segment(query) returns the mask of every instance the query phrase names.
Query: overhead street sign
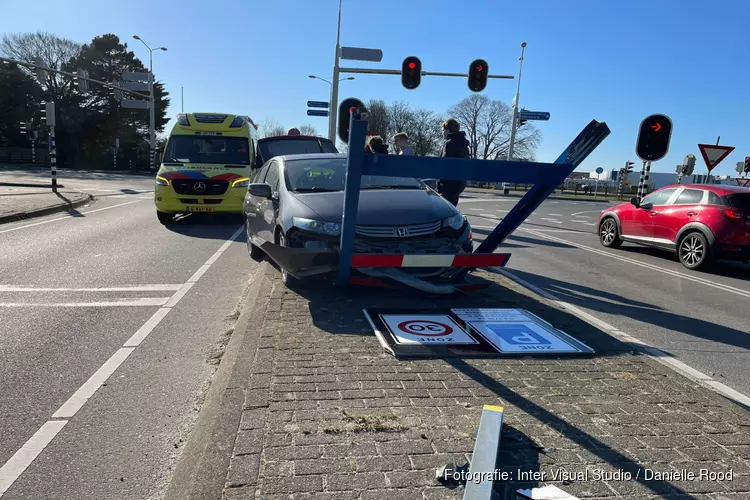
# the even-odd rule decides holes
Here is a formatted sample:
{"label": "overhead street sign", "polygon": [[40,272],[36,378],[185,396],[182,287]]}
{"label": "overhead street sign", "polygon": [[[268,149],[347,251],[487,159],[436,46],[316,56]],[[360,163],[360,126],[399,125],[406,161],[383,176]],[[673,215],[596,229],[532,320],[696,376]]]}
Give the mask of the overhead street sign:
{"label": "overhead street sign", "polygon": [[713,169],[735,149],[735,147],[704,144],[699,144],[698,146],[709,172]]}
{"label": "overhead street sign", "polygon": [[311,108],[320,108],[329,109],[329,102],[321,101],[307,101],[307,106]]}
{"label": "overhead street sign", "polygon": [[122,99],[121,104],[123,108],[140,109],[149,109],[149,101],[144,99],[145,100]]}
{"label": "overhead street sign", "polygon": [[123,72],[120,80],[129,81],[144,81],[149,82],[149,72]]}
{"label": "overhead street sign", "polygon": [[533,111],[521,110],[519,113],[519,120],[530,120],[545,121],[550,119],[550,113],[548,112]]}
{"label": "overhead street sign", "polygon": [[340,59],[350,60],[354,60],[372,62],[382,62],[383,53],[381,49],[376,49],[352,47],[341,46]]}
{"label": "overhead street sign", "polygon": [[307,115],[310,116],[328,117],[329,116],[329,112],[328,110],[324,110],[308,109],[307,111]]}
{"label": "overhead street sign", "polygon": [[137,81],[123,81],[120,86],[126,90],[141,91],[149,91],[149,83],[145,82]]}

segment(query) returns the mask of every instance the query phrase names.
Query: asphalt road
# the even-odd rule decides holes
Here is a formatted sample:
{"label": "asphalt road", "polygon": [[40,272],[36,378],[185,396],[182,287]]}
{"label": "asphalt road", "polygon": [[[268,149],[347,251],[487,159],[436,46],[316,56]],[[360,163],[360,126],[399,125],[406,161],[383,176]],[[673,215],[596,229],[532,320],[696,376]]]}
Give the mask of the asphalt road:
{"label": "asphalt road", "polygon": [[[595,226],[598,214],[613,203],[547,200],[498,251],[509,251],[512,255],[507,268],[517,276],[549,292],[613,326],[673,356],[692,367],[746,395],[750,395],[750,379],[746,376],[750,365],[750,265],[723,262],[714,272],[687,271],[671,254],[626,243],[620,249],[612,250],[600,246]],[[519,199],[470,193],[473,198],[463,200],[458,206],[470,218],[477,241],[482,240]]]}
{"label": "asphalt road", "polygon": [[64,185],[92,192],[98,199],[72,216],[60,214],[0,226],[0,360],[0,496],[3,500],[41,498],[70,499],[159,499],[168,483],[175,461],[197,412],[215,366],[215,359],[236,317],[236,310],[254,263],[247,254],[237,219],[187,218],[168,229],[157,222],[152,199],[152,178],[78,174],[76,180],[62,175]]}

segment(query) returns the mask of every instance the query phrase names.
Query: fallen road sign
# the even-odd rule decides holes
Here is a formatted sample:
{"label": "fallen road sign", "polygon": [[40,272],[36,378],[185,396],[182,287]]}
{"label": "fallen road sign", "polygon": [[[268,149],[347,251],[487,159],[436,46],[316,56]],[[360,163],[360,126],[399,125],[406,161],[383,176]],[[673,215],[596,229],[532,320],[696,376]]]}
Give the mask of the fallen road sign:
{"label": "fallen road sign", "polygon": [[383,320],[395,337],[396,341],[400,344],[416,344],[429,343],[452,344],[475,344],[479,343],[468,334],[452,319],[447,315],[382,315]]}
{"label": "fallen road sign", "polygon": [[709,172],[714,168],[733,151],[736,147],[704,144],[699,144],[698,147],[709,171]]}

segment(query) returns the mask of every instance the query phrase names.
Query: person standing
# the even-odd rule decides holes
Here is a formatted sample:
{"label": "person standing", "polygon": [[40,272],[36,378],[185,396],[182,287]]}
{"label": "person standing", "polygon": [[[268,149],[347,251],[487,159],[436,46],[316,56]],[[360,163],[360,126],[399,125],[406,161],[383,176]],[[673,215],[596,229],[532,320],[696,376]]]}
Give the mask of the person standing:
{"label": "person standing", "polygon": [[294,127],[290,129],[289,128],[288,135],[301,135],[301,134],[300,130],[295,127]]}
{"label": "person standing", "polygon": [[[460,126],[457,120],[451,118],[442,123],[442,129],[445,142],[441,153],[441,157],[450,158],[470,158],[469,140],[466,137],[466,133],[460,130]],[[452,180],[440,180],[438,187],[438,192],[448,201],[457,207],[460,194],[463,192],[466,186],[466,181]]]}
{"label": "person standing", "polygon": [[366,146],[365,151],[378,154],[389,154],[388,147],[380,136],[371,136]]}
{"label": "person standing", "polygon": [[399,132],[393,136],[393,140],[396,151],[398,155],[410,156],[414,154],[413,150],[408,144],[408,135],[404,132]]}

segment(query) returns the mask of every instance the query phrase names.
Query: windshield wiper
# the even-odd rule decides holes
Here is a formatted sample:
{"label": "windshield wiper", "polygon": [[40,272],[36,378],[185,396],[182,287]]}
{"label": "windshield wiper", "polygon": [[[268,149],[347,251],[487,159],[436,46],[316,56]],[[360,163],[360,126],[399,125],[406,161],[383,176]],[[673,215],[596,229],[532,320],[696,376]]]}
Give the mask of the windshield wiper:
{"label": "windshield wiper", "polygon": [[299,188],[292,191],[299,193],[312,192],[330,192],[341,191],[337,189],[331,189],[315,187],[310,187],[308,188]]}
{"label": "windshield wiper", "polygon": [[424,188],[421,186],[417,186],[397,185],[389,186],[384,185],[380,186],[369,186],[361,188],[364,190],[387,189],[400,190],[406,189],[413,190],[420,190]]}

